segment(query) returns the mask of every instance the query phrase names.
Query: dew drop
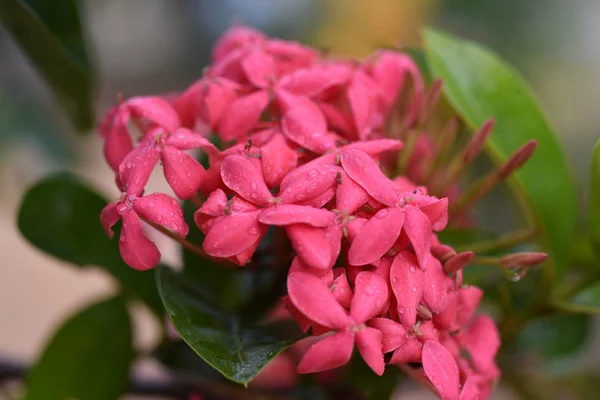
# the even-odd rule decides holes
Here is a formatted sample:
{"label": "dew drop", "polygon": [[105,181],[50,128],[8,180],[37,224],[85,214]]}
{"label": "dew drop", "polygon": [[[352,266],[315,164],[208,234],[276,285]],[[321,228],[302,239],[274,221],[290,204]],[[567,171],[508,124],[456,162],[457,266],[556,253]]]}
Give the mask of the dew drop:
{"label": "dew drop", "polygon": [[417,289],[417,287],[415,286],[412,287],[412,292],[415,293],[416,293]]}
{"label": "dew drop", "polygon": [[517,282],[521,280],[527,273],[527,268],[519,267],[515,267],[511,268],[505,269],[505,273],[508,279],[513,282]]}
{"label": "dew drop", "polygon": [[257,184],[256,182],[252,182],[251,184],[251,188],[254,190],[258,189],[257,188]]}
{"label": "dew drop", "polygon": [[248,229],[248,232],[253,235],[257,235],[259,233],[259,229],[258,228],[253,226]]}
{"label": "dew drop", "polygon": [[416,268],[414,266],[410,266],[409,269],[410,272],[412,273],[416,272]]}
{"label": "dew drop", "polygon": [[161,222],[163,219],[162,215],[158,215],[157,217],[157,221]]}
{"label": "dew drop", "polygon": [[175,223],[171,225],[171,228],[176,231],[177,231],[179,227],[177,223],[176,225]]}
{"label": "dew drop", "polygon": [[154,203],[153,202],[149,202],[148,205],[151,209],[152,208],[154,207]]}
{"label": "dew drop", "polygon": [[395,283],[397,282],[397,278],[393,277],[395,278],[392,278],[392,282]]}
{"label": "dew drop", "polygon": [[404,314],[406,309],[405,308],[401,308],[398,310],[400,314]]}

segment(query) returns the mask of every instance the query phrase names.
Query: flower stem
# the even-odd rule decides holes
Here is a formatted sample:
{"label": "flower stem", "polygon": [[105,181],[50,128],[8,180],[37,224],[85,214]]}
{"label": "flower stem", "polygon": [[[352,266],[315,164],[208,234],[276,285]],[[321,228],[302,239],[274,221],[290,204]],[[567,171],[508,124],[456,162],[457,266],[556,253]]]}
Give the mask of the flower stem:
{"label": "flower stem", "polygon": [[600,314],[600,306],[596,305],[571,303],[564,301],[553,301],[548,304],[555,310],[563,312],[581,314],[585,314],[596,315]]}
{"label": "flower stem", "polygon": [[146,222],[154,228],[165,235],[181,244],[184,248],[195,253],[200,256],[210,258],[204,251],[203,249],[199,247],[195,244],[183,238],[171,231],[158,224],[144,220]]}
{"label": "flower stem", "polygon": [[508,233],[494,238],[466,245],[456,247],[456,252],[468,251],[472,251],[476,253],[483,253],[504,250],[522,243],[534,237],[536,233],[536,230],[531,228],[527,228]]}

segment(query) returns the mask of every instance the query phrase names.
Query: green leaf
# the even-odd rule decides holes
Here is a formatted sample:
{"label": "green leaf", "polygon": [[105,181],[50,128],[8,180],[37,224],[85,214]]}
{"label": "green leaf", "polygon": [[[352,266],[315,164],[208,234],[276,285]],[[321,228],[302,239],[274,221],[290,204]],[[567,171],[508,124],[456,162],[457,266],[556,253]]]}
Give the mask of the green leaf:
{"label": "green leaf", "polygon": [[590,169],[590,180],[588,206],[588,221],[589,233],[595,251],[600,257],[600,139],[596,144],[593,151]]}
{"label": "green leaf", "polygon": [[394,390],[400,382],[399,368],[387,368],[385,372],[382,376],[378,376],[365,362],[360,355],[355,352],[349,364],[345,369],[347,383],[351,383],[352,387],[356,389],[363,395],[365,399],[379,400],[390,399]]}
{"label": "green leaf", "polygon": [[494,162],[500,164],[530,138],[539,141],[536,153],[528,163],[515,174],[511,182],[526,216],[531,215],[540,230],[545,250],[551,254],[550,259],[558,276],[562,276],[566,268],[566,261],[574,232],[577,210],[574,184],[560,143],[546,120],[528,86],[518,73],[488,49],[474,43],[429,30],[425,34],[426,52],[433,75],[444,79],[444,93],[450,103],[470,127],[474,130],[490,118],[495,118],[495,128],[487,144],[487,149]]}
{"label": "green leaf", "polygon": [[524,329],[520,332],[517,343],[522,350],[534,350],[551,359],[562,358],[573,354],[583,349],[590,334],[592,326],[590,317],[586,315],[576,314],[567,314],[563,315],[556,315],[534,320],[527,324]]}
{"label": "green leaf", "polygon": [[130,364],[134,355],[132,344],[132,329],[124,298],[118,297],[97,303],[85,309],[69,319],[61,326],[50,341],[38,362],[31,371],[27,380],[27,400],[61,400],[72,398],[83,400],[103,400],[118,399],[126,387]]}
{"label": "green leaf", "polygon": [[48,177],[37,183],[26,192],[21,204],[18,217],[18,227],[25,238],[41,250],[60,259],[82,267],[93,265],[101,267],[118,279],[125,290],[130,292],[144,302],[160,316],[164,313],[152,273],[133,270],[124,263],[119,252],[117,239],[110,241],[100,223],[99,218],[101,211],[108,202],[72,174],[60,173]]}
{"label": "green leaf", "polygon": [[75,0],[0,0],[0,22],[19,44],[41,74],[50,85],[70,116],[77,129],[83,131],[88,130],[94,125],[94,116],[92,108],[92,100],[93,96],[91,64],[88,57],[80,19],[79,1]]}
{"label": "green leaf", "polygon": [[227,378],[235,382],[246,384],[256,376],[275,356],[292,344],[295,340],[281,337],[275,326],[260,326],[251,321],[246,320],[244,316],[227,311],[210,301],[205,289],[197,285],[191,280],[180,276],[168,268],[161,267],[156,270],[157,283],[164,306],[173,325],[184,341],[203,359]]}

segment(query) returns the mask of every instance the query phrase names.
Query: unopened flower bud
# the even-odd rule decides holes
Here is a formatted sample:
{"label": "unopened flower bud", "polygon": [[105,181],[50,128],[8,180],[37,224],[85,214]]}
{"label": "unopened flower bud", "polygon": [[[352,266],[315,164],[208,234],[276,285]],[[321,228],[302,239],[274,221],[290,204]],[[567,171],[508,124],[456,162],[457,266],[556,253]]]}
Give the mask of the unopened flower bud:
{"label": "unopened flower bud", "polygon": [[506,268],[529,267],[537,265],[541,263],[546,260],[548,254],[541,252],[520,252],[506,255],[500,258],[500,265]]}
{"label": "unopened flower bud", "polygon": [[433,318],[432,313],[425,305],[421,304],[418,305],[417,311],[419,318],[423,320],[430,320]]}
{"label": "unopened flower bud", "polygon": [[449,274],[455,273],[463,268],[469,264],[474,257],[474,253],[471,251],[466,251],[468,252],[463,252],[455,255],[449,259],[444,263],[444,271]]}
{"label": "unopened flower bud", "polygon": [[433,256],[441,262],[444,263],[457,254],[455,250],[451,247],[446,245],[436,245],[431,247],[431,252]]}

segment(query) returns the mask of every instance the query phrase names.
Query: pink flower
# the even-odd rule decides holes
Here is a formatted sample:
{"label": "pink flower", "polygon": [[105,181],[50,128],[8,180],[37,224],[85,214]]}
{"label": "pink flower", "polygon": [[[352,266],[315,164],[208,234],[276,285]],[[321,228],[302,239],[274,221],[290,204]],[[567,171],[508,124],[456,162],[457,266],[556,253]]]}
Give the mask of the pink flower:
{"label": "pink flower", "polygon": [[382,335],[380,331],[365,325],[367,321],[382,312],[388,298],[388,289],[387,284],[382,277],[374,273],[362,272],[356,277],[355,288],[349,313],[342,307],[322,281],[310,274],[302,272],[297,272],[288,275],[288,293],[293,304],[312,321],[335,332],[312,346],[304,356],[298,367],[298,373],[308,373],[317,372],[341,366],[349,361],[355,341],[360,354],[377,375],[383,375],[384,365],[382,347]]}

